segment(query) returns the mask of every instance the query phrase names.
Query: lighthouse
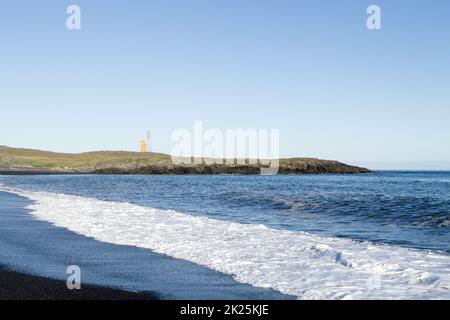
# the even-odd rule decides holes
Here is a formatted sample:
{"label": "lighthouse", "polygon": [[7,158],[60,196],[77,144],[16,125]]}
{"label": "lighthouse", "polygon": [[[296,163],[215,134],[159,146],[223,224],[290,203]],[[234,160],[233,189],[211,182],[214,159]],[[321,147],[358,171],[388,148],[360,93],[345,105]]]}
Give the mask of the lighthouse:
{"label": "lighthouse", "polygon": [[141,153],[145,153],[148,152],[148,145],[146,141],[145,140],[141,140],[140,143],[140,151]]}
{"label": "lighthouse", "polygon": [[147,139],[145,140],[141,140],[140,143],[140,152],[143,153],[149,152],[150,146],[150,138],[151,134],[150,131],[147,131]]}

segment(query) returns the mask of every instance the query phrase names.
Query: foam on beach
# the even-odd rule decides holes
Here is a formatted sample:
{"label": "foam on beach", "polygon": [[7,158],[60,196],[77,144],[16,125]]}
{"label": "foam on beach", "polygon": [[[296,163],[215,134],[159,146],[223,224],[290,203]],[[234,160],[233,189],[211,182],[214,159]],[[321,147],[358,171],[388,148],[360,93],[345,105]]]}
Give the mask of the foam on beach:
{"label": "foam on beach", "polygon": [[36,218],[104,242],[140,247],[181,259],[187,260],[233,276],[237,281],[259,287],[270,288],[305,299],[450,299],[450,258],[448,254],[423,250],[416,250],[390,245],[377,245],[367,242],[358,242],[347,239],[318,236],[313,234],[268,228],[262,225],[237,223],[140,206],[128,203],[104,201],[90,198],[43,192],[24,191],[0,186],[0,190],[16,193],[36,202],[28,207]]}

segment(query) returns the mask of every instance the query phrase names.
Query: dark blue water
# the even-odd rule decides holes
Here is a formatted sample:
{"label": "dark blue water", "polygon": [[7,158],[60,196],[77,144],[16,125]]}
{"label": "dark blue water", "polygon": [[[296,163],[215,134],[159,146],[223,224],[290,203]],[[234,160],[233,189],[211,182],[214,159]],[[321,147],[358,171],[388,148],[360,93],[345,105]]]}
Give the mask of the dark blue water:
{"label": "dark blue water", "polygon": [[200,176],[110,176],[87,175],[63,176],[8,176],[0,177],[0,183],[17,188],[92,197],[104,200],[126,202],[163,209],[168,209],[195,215],[204,215],[218,219],[230,220],[245,223],[258,223],[274,228],[305,231],[321,235],[343,237],[358,240],[366,240],[415,248],[429,249],[450,252],[450,172],[381,172],[372,174],[352,175],[293,175],[259,176],[224,175]]}

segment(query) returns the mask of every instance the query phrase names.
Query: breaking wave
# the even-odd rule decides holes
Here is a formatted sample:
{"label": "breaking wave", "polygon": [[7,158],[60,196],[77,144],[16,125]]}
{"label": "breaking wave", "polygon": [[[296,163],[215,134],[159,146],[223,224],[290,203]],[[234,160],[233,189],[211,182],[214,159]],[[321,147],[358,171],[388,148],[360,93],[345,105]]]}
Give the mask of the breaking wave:
{"label": "breaking wave", "polygon": [[256,224],[244,224],[140,206],[124,202],[113,202],[84,197],[44,192],[27,191],[0,186],[0,190],[16,193],[35,201],[29,208],[36,218],[47,221],[59,227],[63,227],[82,235],[113,244],[134,246],[148,249],[177,258],[187,260],[233,276],[237,281],[250,284],[257,287],[272,288],[286,294],[294,295],[302,299],[450,299],[450,258],[448,254],[425,250],[410,249],[389,245],[379,245],[368,242],[332,237],[326,237],[298,231],[279,230]]}

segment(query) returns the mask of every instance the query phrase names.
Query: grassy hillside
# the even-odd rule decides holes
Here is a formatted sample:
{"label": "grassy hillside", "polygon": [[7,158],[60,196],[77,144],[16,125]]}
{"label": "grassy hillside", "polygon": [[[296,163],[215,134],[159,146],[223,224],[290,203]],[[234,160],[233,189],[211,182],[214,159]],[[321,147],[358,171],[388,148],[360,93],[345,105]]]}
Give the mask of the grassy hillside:
{"label": "grassy hillside", "polygon": [[[165,154],[157,153],[145,153],[113,151],[90,152],[77,154],[59,153],[37,150],[13,148],[0,145],[0,170],[14,170],[27,171],[38,170],[62,172],[107,173],[128,173],[155,174],[159,173],[180,174],[192,173],[196,174],[215,173],[259,173],[260,165],[173,165],[171,157]],[[293,158],[289,159],[280,159],[280,173],[355,173],[370,172],[367,169],[351,166],[335,161],[322,160],[311,158]]]}
{"label": "grassy hillside", "polygon": [[171,163],[171,159],[168,155],[156,153],[142,153],[114,151],[91,152],[78,154],[56,153],[38,150],[13,148],[0,146],[0,168],[6,169],[11,168],[23,169],[27,168],[42,169],[49,169],[61,171],[92,171],[97,169],[114,167],[121,168],[131,168],[152,165],[167,165]]}

